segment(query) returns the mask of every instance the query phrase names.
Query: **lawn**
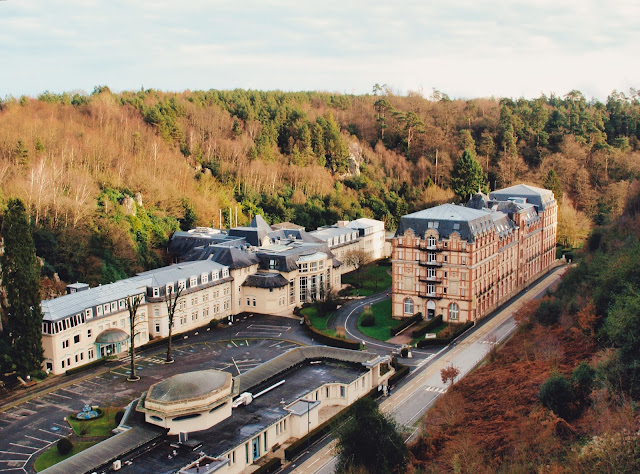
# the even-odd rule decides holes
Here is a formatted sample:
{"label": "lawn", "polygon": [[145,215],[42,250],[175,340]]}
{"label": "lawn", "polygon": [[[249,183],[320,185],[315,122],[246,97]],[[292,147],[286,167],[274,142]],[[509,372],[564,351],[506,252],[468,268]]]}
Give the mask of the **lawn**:
{"label": "lawn", "polygon": [[380,262],[376,262],[360,267],[359,271],[353,271],[342,276],[342,283],[351,285],[355,288],[349,293],[352,295],[369,296],[390,287],[392,283],[391,275],[387,274],[391,267]]}
{"label": "lawn", "polygon": [[332,313],[331,312],[324,316],[319,316],[316,307],[311,306],[301,310],[301,313],[309,318],[312,326],[316,329],[328,335],[335,337],[337,333],[332,329],[327,329],[327,322]]}
{"label": "lawn", "polygon": [[66,418],[77,436],[81,436],[92,437],[96,436],[101,437],[108,437],[112,435],[112,430],[116,427],[115,416],[119,409],[114,407],[103,408],[104,414],[102,417],[95,419],[82,421],[71,419],[71,417]]}
{"label": "lawn", "polygon": [[392,319],[391,315],[392,303],[390,299],[374,304],[371,307],[376,322],[374,326],[366,327],[361,326],[362,313],[360,316],[358,322],[358,329],[364,334],[372,338],[384,341],[390,339],[390,328],[394,327],[399,324],[400,321]]}
{"label": "lawn", "polygon": [[36,472],[39,472],[90,447],[98,443],[100,441],[87,441],[83,442],[76,442],[71,452],[65,455],[61,455],[58,451],[56,444],[52,445],[50,448],[37,458],[34,464],[34,468]]}

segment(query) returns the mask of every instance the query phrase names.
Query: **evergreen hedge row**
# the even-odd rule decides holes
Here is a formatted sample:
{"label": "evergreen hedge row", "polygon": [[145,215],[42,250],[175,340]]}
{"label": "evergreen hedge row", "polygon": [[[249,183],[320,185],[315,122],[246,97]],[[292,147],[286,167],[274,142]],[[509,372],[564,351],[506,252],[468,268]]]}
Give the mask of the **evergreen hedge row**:
{"label": "evergreen hedge row", "polygon": [[442,315],[438,315],[430,321],[423,326],[419,328],[412,331],[412,337],[414,338],[421,337],[432,329],[439,326],[442,322],[443,317]]}
{"label": "evergreen hedge row", "polygon": [[264,465],[260,466],[257,470],[253,471],[253,474],[268,474],[277,471],[281,466],[281,458],[275,457],[268,460]]}
{"label": "evergreen hedge row", "polygon": [[403,321],[394,327],[390,328],[390,336],[393,337],[414,323],[422,320],[422,314],[423,313],[419,312],[411,317]]}
{"label": "evergreen hedge row", "polygon": [[354,350],[360,350],[360,342],[330,336],[319,331],[311,325],[311,323],[308,317],[304,316],[304,325],[306,330],[312,338],[316,341],[326,345],[336,347]]}
{"label": "evergreen hedge row", "polygon": [[475,322],[469,321],[458,328],[450,337],[444,338],[436,338],[426,339],[418,341],[417,346],[419,348],[431,346],[446,345],[450,344],[454,339],[469,328],[473,326]]}

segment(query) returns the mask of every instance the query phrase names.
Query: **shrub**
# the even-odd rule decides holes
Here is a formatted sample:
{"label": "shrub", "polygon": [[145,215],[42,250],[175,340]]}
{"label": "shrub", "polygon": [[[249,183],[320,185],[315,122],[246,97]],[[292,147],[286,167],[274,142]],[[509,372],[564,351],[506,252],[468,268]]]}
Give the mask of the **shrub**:
{"label": "shrub", "polygon": [[119,410],[115,415],[114,420],[117,426],[118,425],[120,424],[125,413],[124,410]]}
{"label": "shrub", "polygon": [[370,327],[375,325],[376,321],[375,322],[375,317],[371,309],[371,307],[367,307],[364,311],[362,317],[360,321],[361,326],[366,327]]}
{"label": "shrub", "polygon": [[559,416],[566,419],[570,416],[570,407],[574,397],[573,391],[571,385],[563,375],[554,372],[541,386],[539,393],[539,398],[542,405],[551,410]]}
{"label": "shrub", "polygon": [[73,443],[67,438],[61,438],[57,443],[57,448],[58,452],[62,455],[66,455],[70,453],[72,451],[73,447]]}
{"label": "shrub", "polygon": [[535,313],[535,320],[540,324],[546,326],[551,326],[559,321],[560,316],[562,312],[562,303],[555,299],[544,299],[540,304],[537,309]]}

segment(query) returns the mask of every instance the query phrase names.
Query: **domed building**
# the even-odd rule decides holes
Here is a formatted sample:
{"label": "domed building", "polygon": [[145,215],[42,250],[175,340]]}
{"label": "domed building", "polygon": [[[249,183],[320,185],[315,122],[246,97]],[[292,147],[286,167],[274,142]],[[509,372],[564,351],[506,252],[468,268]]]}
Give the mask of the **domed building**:
{"label": "domed building", "polygon": [[229,373],[216,370],[202,370],[175,375],[150,387],[146,394],[141,397],[137,406],[137,411],[145,413],[145,420],[149,423],[169,429],[168,434],[178,434],[182,432],[198,431],[209,428],[230,416],[232,411],[231,397],[232,393],[232,377]]}

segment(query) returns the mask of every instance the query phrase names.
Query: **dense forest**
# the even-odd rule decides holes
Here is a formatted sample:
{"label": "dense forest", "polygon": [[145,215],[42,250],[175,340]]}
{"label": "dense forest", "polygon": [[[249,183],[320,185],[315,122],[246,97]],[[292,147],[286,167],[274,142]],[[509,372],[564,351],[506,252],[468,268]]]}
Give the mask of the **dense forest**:
{"label": "dense forest", "polygon": [[51,278],[57,274],[61,280],[106,283],[165,263],[164,247],[172,231],[197,225],[229,226],[229,208],[238,209],[240,225],[259,213],[269,222],[293,221],[310,229],[339,220],[367,216],[384,220],[391,231],[402,214],[455,199],[451,186],[451,171],[466,149],[480,163],[490,189],[522,182],[553,188],[560,200],[559,239],[564,246],[580,246],[593,223],[603,224],[621,214],[633,183],[640,173],[640,95],[633,89],[627,95],[614,91],[604,103],[587,99],[579,92],[530,100],[496,99],[453,100],[437,90],[428,98],[419,93],[396,95],[389,88],[376,84],[371,94],[358,96],[317,92],[205,91],[170,93],[153,90],[113,93],[106,87],[96,87],[92,94],[46,92],[35,98],[6,98],[0,102],[0,206],[4,208],[11,197],[23,200],[29,212],[38,256],[42,259],[46,290],[53,291]]}
{"label": "dense forest", "polygon": [[540,301],[531,303],[516,315],[519,325],[516,335],[502,347],[493,349],[487,362],[455,384],[431,409],[423,421],[421,436],[411,447],[413,472],[534,472],[557,473],[628,473],[640,471],[640,414],[638,410],[640,395],[640,226],[640,188],[636,187],[623,211],[623,216],[593,232],[575,268],[566,275],[557,291]]}

